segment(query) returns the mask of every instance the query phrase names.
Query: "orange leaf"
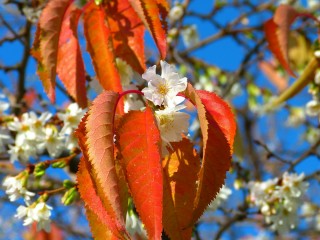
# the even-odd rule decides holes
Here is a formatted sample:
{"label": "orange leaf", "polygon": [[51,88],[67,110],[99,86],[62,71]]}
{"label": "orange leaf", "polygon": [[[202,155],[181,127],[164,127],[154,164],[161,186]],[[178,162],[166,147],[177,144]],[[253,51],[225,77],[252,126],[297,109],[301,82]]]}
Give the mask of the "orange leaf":
{"label": "orange leaf", "polygon": [[39,45],[40,56],[37,59],[41,59],[41,63],[38,67],[39,76],[42,81],[45,90],[48,96],[51,101],[55,101],[55,83],[57,63],[59,38],[61,31],[62,24],[64,17],[66,11],[71,2],[70,0],[53,0],[48,2],[46,6],[43,10],[40,17],[38,26],[40,28],[38,35],[35,40],[35,45]]}
{"label": "orange leaf", "polygon": [[105,14],[104,9],[98,6],[92,1],[92,2],[88,4],[84,11],[84,29],[85,37],[87,41],[87,49],[91,56],[96,74],[99,81],[102,86],[105,90],[112,90],[116,92],[122,92],[122,88],[119,75],[115,63],[115,57],[113,51],[112,41],[111,34],[110,30],[106,24],[105,19]]}
{"label": "orange leaf", "polygon": [[86,144],[88,152],[88,157],[89,161],[92,166],[93,175],[95,179],[96,185],[101,186],[97,189],[100,190],[99,195],[104,202],[105,207],[107,206],[108,213],[112,216],[115,216],[116,220],[122,225],[124,225],[124,212],[121,206],[121,201],[118,182],[119,181],[115,166],[114,153],[114,145],[113,141],[114,135],[113,131],[114,127],[113,120],[114,122],[114,116],[115,106],[118,100],[118,94],[110,91],[105,91],[96,98],[89,110],[85,128],[86,128]]}
{"label": "orange leaf", "polygon": [[204,91],[197,91],[189,84],[184,94],[197,107],[203,141],[203,158],[201,162],[201,167],[198,176],[198,185],[197,194],[196,194],[192,225],[201,216],[206,208],[215,197],[219,190],[222,186],[228,170],[230,166],[233,142],[235,134],[236,126],[233,114],[229,106],[220,98],[216,94]]}
{"label": "orange leaf", "polygon": [[[98,194],[97,188],[94,182],[95,181],[90,172],[92,172],[92,167],[89,161],[84,157],[82,157],[79,164],[79,168],[77,174],[78,191],[79,191],[81,197],[85,202],[87,213],[89,212],[89,215],[87,215],[92,230],[98,229],[98,226],[94,226],[97,224],[99,225],[99,233],[101,229],[101,231],[110,232],[110,235],[114,235],[118,237],[118,239],[125,239],[126,234],[124,225],[118,222],[117,219],[114,219],[105,208],[102,201]],[[99,220],[98,224],[91,219],[93,214]],[[92,231],[93,235],[99,234]]]}
{"label": "orange leaf", "polygon": [[118,239],[110,230],[106,225],[102,224],[100,218],[92,211],[87,207],[85,207],[86,211],[86,215],[88,220],[92,235],[94,239],[105,239],[116,240]]}
{"label": "orange leaf", "polygon": [[163,168],[164,186],[163,221],[164,229],[171,239],[191,239],[192,227],[188,227],[192,219],[193,209],[193,205],[196,193],[197,187],[196,181],[198,172],[200,167],[200,159],[196,152],[193,148],[193,144],[185,137],[181,142],[175,143],[171,143],[173,150],[169,149],[171,154],[163,160],[162,164]]}
{"label": "orange leaf", "polygon": [[[165,1],[163,0],[162,1],[158,0],[129,0],[130,3],[133,8],[137,13],[151,34],[159,50],[162,59],[165,59],[166,55],[166,49],[167,45],[166,40],[166,32],[164,28],[162,22],[166,20],[164,19],[160,20],[160,13],[159,6],[168,6],[165,4],[161,4],[162,2],[165,3]],[[161,7],[162,15],[164,15],[163,12],[165,8]]]}
{"label": "orange leaf", "polygon": [[271,51],[276,57],[280,63],[284,68],[291,76],[296,77],[290,66],[288,55],[288,43],[290,27],[297,17],[301,16],[305,16],[313,19],[317,21],[311,14],[298,12],[293,8],[291,6],[282,4],[277,9],[275,13],[273,18],[268,20],[264,25],[264,29],[269,47]]}
{"label": "orange leaf", "polygon": [[68,92],[78,103],[80,107],[85,108],[87,105],[86,86],[86,82],[84,64],[81,53],[77,35],[77,29],[79,18],[82,12],[81,10],[77,9],[75,5],[71,4],[66,11],[62,22],[60,38],[59,37],[58,53],[57,72],[62,82],[65,86]]}
{"label": "orange leaf", "polygon": [[118,132],[119,137],[118,142],[119,149],[122,157],[121,162],[124,170],[131,194],[137,210],[145,226],[148,233],[149,239],[161,239],[162,227],[163,185],[160,150],[159,148],[160,142],[160,134],[151,109],[148,106],[144,112],[135,111],[130,112],[124,116],[120,125]]}
{"label": "orange leaf", "polygon": [[134,70],[141,74],[145,71],[146,66],[145,66],[144,43],[144,36],[145,28],[139,17],[127,0],[121,0],[121,1],[110,3],[112,2],[106,2],[106,16],[108,21],[108,25],[112,33],[113,44],[115,51],[115,55],[126,61]]}

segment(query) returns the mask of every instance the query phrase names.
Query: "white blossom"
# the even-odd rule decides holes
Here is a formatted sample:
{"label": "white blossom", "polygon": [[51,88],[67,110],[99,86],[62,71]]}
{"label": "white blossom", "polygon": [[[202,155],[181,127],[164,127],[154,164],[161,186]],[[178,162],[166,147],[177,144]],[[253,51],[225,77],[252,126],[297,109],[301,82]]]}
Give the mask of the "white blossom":
{"label": "white blossom", "polygon": [[283,188],[290,192],[288,193],[290,194],[289,197],[292,198],[298,198],[302,196],[306,191],[309,185],[309,183],[303,181],[304,177],[304,173],[301,173],[299,176],[297,173],[293,173],[289,174],[290,173],[286,172],[283,175],[282,184],[282,188]]}
{"label": "white blossom", "polygon": [[170,142],[178,142],[182,140],[182,133],[187,134],[189,125],[189,115],[183,112],[178,112],[184,107],[182,106],[177,106],[173,108],[166,108],[162,110],[155,111],[155,114],[158,126],[160,130],[160,133],[162,141],[162,151],[165,156],[168,152],[166,150],[166,146],[169,145],[170,147]]}
{"label": "white blossom", "polygon": [[162,70],[161,76],[156,74],[156,66],[148,68],[146,72],[141,76],[148,81],[148,86],[141,91],[144,93],[145,98],[151,101],[156,105],[161,106],[162,104],[167,107],[173,107],[182,102],[184,99],[183,97],[177,96],[178,93],[184,91],[187,86],[187,78],[185,77],[181,78],[174,66],[169,64],[164,61],[160,61]]}
{"label": "white blossom", "polygon": [[64,125],[62,129],[61,130],[61,134],[70,134],[76,129],[82,118],[85,112],[83,109],[79,108],[78,104],[76,103],[71,103],[67,108],[65,113],[59,113],[57,114],[60,120],[61,119],[64,123]]}
{"label": "white blossom", "polygon": [[23,225],[26,226],[31,224],[34,222],[38,223],[37,224],[37,230],[39,231],[43,229],[47,232],[50,232],[50,225],[51,221],[50,219],[52,207],[48,205],[44,202],[38,202],[38,203],[30,205],[31,206],[19,206],[17,210],[17,214],[14,216],[20,219],[24,218],[24,222]]}
{"label": "white blossom", "polygon": [[45,136],[41,143],[40,145],[39,143],[39,148],[43,149],[47,149],[48,152],[51,157],[57,157],[61,154],[64,149],[64,140],[65,140],[64,136],[60,135],[59,134],[57,129],[55,126],[51,125],[52,126],[46,126],[44,130],[45,134]]}
{"label": "white blossom", "polygon": [[320,113],[320,102],[316,100],[313,100],[309,101],[306,105],[306,114],[310,116],[318,116]]}
{"label": "white blossom", "polygon": [[271,229],[278,232],[279,234],[283,234],[288,232],[293,229],[297,226],[298,218],[296,211],[290,211],[286,208],[280,205],[280,206],[277,210],[276,214],[266,216],[266,221],[268,224],[272,224]]}
{"label": "white blossom", "polygon": [[271,225],[271,229],[281,234],[289,231],[297,226],[298,218],[297,210],[301,204],[303,195],[306,191],[309,184],[304,181],[304,174],[289,173],[285,172],[280,181],[276,178],[263,182],[249,182],[250,194],[250,202],[254,205],[260,208],[261,213],[265,216],[266,222]]}
{"label": "white blossom", "polygon": [[186,47],[191,47],[195,45],[199,42],[199,37],[196,25],[190,25],[192,26],[187,26],[181,30],[181,34],[183,39],[183,42]]}
{"label": "white blossom", "polygon": [[266,181],[262,182],[249,182],[248,187],[249,185],[250,191],[250,201],[256,205],[257,206],[263,206],[268,200],[272,200],[270,198],[270,196],[275,189],[276,186],[278,182],[278,178],[274,178],[276,179],[270,179]]}
{"label": "white blossom", "polygon": [[25,199],[25,201],[29,201],[31,199],[29,198],[35,195],[35,194],[27,190],[23,185],[22,180],[21,178],[13,177],[6,177],[3,183],[3,185],[6,189],[5,193],[9,196],[9,200],[12,202],[15,201],[21,197]]}
{"label": "white blossom", "polygon": [[174,22],[178,20],[183,16],[184,10],[182,5],[180,4],[178,4],[174,6],[170,9],[168,16],[169,20],[172,22]]}
{"label": "white blossom", "polygon": [[9,145],[9,149],[8,153],[10,153],[10,161],[13,162],[17,160],[24,162],[28,162],[31,157],[36,157],[37,155],[37,143],[35,138],[31,140],[26,137],[30,137],[30,134],[29,136],[24,134],[18,134],[16,137],[15,141],[15,145]]}

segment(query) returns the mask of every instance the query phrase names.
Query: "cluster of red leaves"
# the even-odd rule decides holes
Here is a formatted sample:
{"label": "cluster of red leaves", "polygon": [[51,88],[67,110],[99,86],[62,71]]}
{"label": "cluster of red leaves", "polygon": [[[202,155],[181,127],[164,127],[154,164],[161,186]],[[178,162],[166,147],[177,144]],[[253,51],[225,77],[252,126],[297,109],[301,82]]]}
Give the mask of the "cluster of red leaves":
{"label": "cluster of red leaves", "polygon": [[186,138],[177,143],[173,143],[168,156],[162,158],[160,149],[161,143],[160,133],[152,110],[148,105],[145,111],[133,111],[121,116],[115,114],[116,105],[119,99],[119,94],[109,91],[104,92],[95,99],[87,115],[83,120],[76,132],[83,155],[77,176],[80,195],[86,204],[87,212],[93,234],[96,239],[107,235],[111,239],[128,239],[129,235],[125,229],[125,217],[128,196],[131,195],[140,217],[145,226],[150,239],[161,239],[162,229],[173,239],[190,239],[193,226],[216,195],[223,184],[230,165],[233,141],[235,133],[235,124],[232,112],[228,105],[221,99],[213,93],[196,90],[189,84],[183,95],[197,107],[203,140],[202,159],[197,154],[192,143]]}
{"label": "cluster of red leaves", "polygon": [[73,0],[50,0],[41,14],[34,41],[32,50],[31,52],[38,62],[38,74],[51,101],[55,101],[55,92],[56,76],[57,74],[65,87],[67,91],[78,103],[82,108],[87,106],[85,69],[80,47],[77,31],[80,17],[83,16],[83,23],[85,36],[87,45],[87,49],[91,57],[97,77],[102,87],[106,90],[112,90],[118,92],[122,91],[119,74],[115,62],[115,58],[119,57],[126,61],[136,72],[141,73],[145,70],[144,47],[143,36],[146,28],[150,31],[159,49],[162,58],[165,58],[166,52],[166,31],[162,28],[163,22],[159,16],[167,16],[168,5],[165,0],[109,0],[98,6],[91,0],[81,9],[77,8]]}
{"label": "cluster of red leaves", "polygon": [[223,184],[230,165],[235,128],[235,121],[231,110],[225,102],[213,93],[197,91],[189,84],[183,95],[197,107],[203,140],[202,149],[202,158],[198,155],[192,143],[186,138],[177,143],[173,143],[169,155],[164,158],[161,154],[161,136],[152,110],[148,105],[145,111],[134,111],[123,115],[119,94],[122,90],[119,74],[115,62],[116,57],[122,58],[138,73],[144,72],[145,68],[143,33],[148,28],[156,43],[163,59],[166,54],[166,29],[165,18],[168,12],[168,3],[164,0],[112,0],[104,1],[98,6],[91,0],[81,9],[77,8],[72,0],[51,0],[44,9],[39,22],[32,51],[33,55],[38,61],[38,74],[50,99],[55,100],[55,79],[57,73],[69,93],[83,108],[87,105],[85,86],[85,69],[81,54],[77,33],[79,18],[83,16],[84,31],[87,44],[87,49],[91,56],[97,78],[105,91],[94,100],[76,132],[83,155],[80,162],[77,177],[79,194],[85,203],[86,212],[93,235],[96,239],[131,239],[125,227],[125,221],[129,196],[131,196],[150,239],[160,239],[163,230],[173,239],[190,239],[193,226],[216,195]]}

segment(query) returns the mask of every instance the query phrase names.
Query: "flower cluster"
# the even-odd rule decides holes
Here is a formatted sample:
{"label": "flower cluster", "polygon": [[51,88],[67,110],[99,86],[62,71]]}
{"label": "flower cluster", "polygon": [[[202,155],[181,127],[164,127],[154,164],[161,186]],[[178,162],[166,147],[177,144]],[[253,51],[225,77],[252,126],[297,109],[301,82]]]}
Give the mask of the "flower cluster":
{"label": "flower cluster", "polygon": [[156,74],[156,66],[151,67],[141,76],[148,82],[148,86],[142,90],[146,99],[147,99],[153,103],[157,109],[155,112],[157,123],[160,130],[162,141],[162,150],[164,156],[168,153],[166,146],[170,146],[170,142],[178,142],[182,140],[182,133],[186,134],[188,132],[189,120],[189,115],[180,111],[186,107],[182,103],[185,99],[178,94],[186,89],[187,85],[187,78],[180,76],[174,66],[169,64],[164,61],[161,61],[161,66],[162,70],[161,75]]}
{"label": "flower cluster", "polygon": [[31,204],[31,198],[35,196],[35,193],[28,191],[26,187],[28,179],[28,175],[26,170],[15,177],[10,176],[5,178],[3,185],[6,189],[6,194],[8,195],[11,202],[18,200],[19,198],[23,198],[27,206],[21,205],[17,208],[17,214],[14,216],[19,219],[24,218],[24,222],[23,225],[26,226],[36,222],[38,230],[44,229],[46,232],[50,231],[50,225],[51,221],[50,219],[52,207],[48,206],[45,202],[45,198],[41,197],[35,202]]}
{"label": "flower cluster", "polygon": [[307,182],[303,181],[304,177],[303,173],[299,175],[295,173],[290,174],[285,172],[280,180],[278,178],[272,179],[262,182],[249,182],[250,195],[249,197],[250,203],[259,208],[261,212],[265,217],[266,222],[271,225],[271,229],[280,233],[285,233],[296,227],[298,222],[297,213],[298,208],[302,201],[302,196],[306,191],[308,186]]}
{"label": "flower cluster", "polygon": [[[16,133],[14,144],[10,144],[9,147],[10,158],[11,162],[18,160],[24,162],[28,162],[31,157],[35,158],[47,151],[51,157],[59,157],[64,150],[71,150],[77,146],[77,141],[73,134],[73,132],[79,123],[84,114],[84,110],[80,109],[76,103],[73,103],[68,106],[65,113],[58,113],[57,115],[60,120],[63,121],[63,127],[59,130],[59,126],[49,122],[52,118],[52,114],[48,112],[44,112],[38,117],[36,113],[32,112],[28,112],[23,114],[20,119],[14,116],[13,120],[8,123],[8,129],[11,131]],[[8,143],[10,139],[6,129],[1,129],[0,134],[0,145],[3,149],[4,142]]]}
{"label": "flower cluster", "polygon": [[17,209],[17,214],[14,216],[20,219],[24,219],[23,225],[26,226],[31,224],[34,222],[38,223],[37,224],[37,229],[38,231],[42,229],[43,229],[47,232],[51,231],[50,230],[50,225],[51,221],[50,219],[52,207],[48,205],[44,202],[42,201],[38,201],[40,202],[36,202],[31,205],[23,206],[19,206]]}
{"label": "flower cluster", "polygon": [[30,201],[30,197],[33,197],[35,194],[33,192],[27,191],[26,186],[25,188],[27,178],[26,178],[23,173],[21,176],[13,177],[10,176],[5,178],[4,182],[3,180],[3,185],[6,189],[6,194],[8,195],[9,199],[11,202],[15,201],[21,197],[24,198],[25,201],[28,202]]}

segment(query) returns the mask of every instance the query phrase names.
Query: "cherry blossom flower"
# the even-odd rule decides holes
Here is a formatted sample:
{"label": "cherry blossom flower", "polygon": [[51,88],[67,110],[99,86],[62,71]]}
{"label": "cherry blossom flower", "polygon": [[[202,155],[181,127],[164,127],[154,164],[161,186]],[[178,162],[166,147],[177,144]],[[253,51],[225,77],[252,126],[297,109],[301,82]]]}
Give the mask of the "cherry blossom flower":
{"label": "cherry blossom flower", "polygon": [[320,102],[316,100],[313,100],[309,101],[306,105],[306,114],[310,116],[318,116],[320,113]]}
{"label": "cherry blossom flower", "polygon": [[61,135],[60,136],[57,129],[55,126],[51,125],[52,126],[46,126],[44,130],[45,134],[45,136],[42,142],[39,144],[41,149],[47,149],[48,152],[51,157],[57,157],[61,154],[64,149],[64,142],[65,138]]}
{"label": "cherry blossom flower", "polygon": [[163,105],[167,107],[173,107],[181,103],[184,99],[183,97],[177,96],[178,93],[184,91],[187,86],[187,78],[185,77],[181,78],[174,66],[169,64],[164,61],[160,61],[162,70],[161,76],[156,74],[156,66],[148,68],[146,72],[142,75],[143,79],[148,80],[148,86],[141,91],[144,93],[145,98],[151,101],[156,105],[159,106]]}
{"label": "cherry blossom flower", "polygon": [[195,45],[199,42],[199,37],[196,25],[189,25],[191,26],[186,26],[185,28],[181,30],[181,33],[184,45],[187,47],[191,47]]}
{"label": "cherry blossom flower", "polygon": [[37,155],[37,148],[38,146],[35,140],[36,139],[32,140],[26,138],[26,135],[20,134],[21,135],[17,135],[15,141],[15,145],[9,145],[9,149],[8,153],[10,153],[10,161],[13,162],[17,160],[24,162],[28,162],[31,157],[36,157]]}
{"label": "cherry blossom flower", "polygon": [[62,129],[61,130],[61,134],[70,134],[76,129],[82,118],[85,112],[83,109],[79,108],[78,104],[76,103],[71,103],[67,108],[65,113],[59,113],[57,114],[60,119],[64,122],[64,125]]}
{"label": "cherry blossom flower", "polygon": [[304,174],[289,173],[285,172],[280,181],[277,178],[268,180],[264,182],[249,182],[250,194],[250,202],[254,205],[260,208],[261,212],[265,217],[266,222],[271,225],[271,229],[281,234],[289,231],[297,226],[298,219],[297,211],[301,204],[303,195],[306,191],[309,184],[304,181]]}
{"label": "cherry blossom flower", "polygon": [[44,202],[38,202],[38,203],[27,206],[19,206],[17,209],[17,214],[14,216],[19,219],[20,219],[24,218],[24,222],[23,225],[26,226],[32,224],[33,222],[37,222],[37,230],[39,231],[43,229],[47,232],[50,232],[50,225],[51,221],[50,219],[52,207],[48,205]]}
{"label": "cherry blossom flower", "polygon": [[[286,195],[290,198],[298,198],[302,196],[302,194],[304,194],[309,185],[309,183],[303,181],[304,177],[304,173],[302,173],[299,175],[295,173],[290,174],[287,172],[286,171],[283,175],[282,184],[282,188],[286,189],[287,192],[288,190],[288,195]],[[285,192],[284,190],[281,191]]]}
{"label": "cherry blossom flower", "polygon": [[279,234],[283,234],[288,232],[296,227],[298,222],[298,216],[296,212],[297,211],[291,211],[284,207],[280,205],[279,206],[276,213],[277,214],[269,215],[271,216],[266,216],[266,223],[268,224],[272,224],[271,229],[278,232]]}
{"label": "cherry blossom flower", "polygon": [[169,12],[168,17],[171,22],[174,22],[178,20],[182,17],[184,12],[183,7],[181,4],[177,4],[171,8]]}
{"label": "cherry blossom flower", "polygon": [[9,199],[11,202],[15,201],[19,198],[21,197],[25,199],[25,201],[29,201],[31,199],[29,198],[35,195],[35,194],[29,191],[24,187],[22,182],[22,178],[12,177],[6,177],[3,183],[3,185],[6,189],[6,193],[9,197]]}
{"label": "cherry blossom flower", "polygon": [[160,131],[162,142],[163,142],[162,147],[162,151],[165,156],[168,153],[166,149],[167,144],[168,145],[170,146],[170,142],[178,142],[182,140],[182,133],[186,134],[188,132],[189,122],[189,115],[183,112],[178,111],[185,107],[183,106],[177,106],[173,108],[166,108],[162,110],[155,111],[155,114],[158,126]]}

